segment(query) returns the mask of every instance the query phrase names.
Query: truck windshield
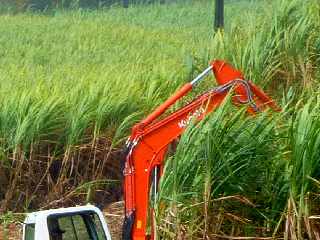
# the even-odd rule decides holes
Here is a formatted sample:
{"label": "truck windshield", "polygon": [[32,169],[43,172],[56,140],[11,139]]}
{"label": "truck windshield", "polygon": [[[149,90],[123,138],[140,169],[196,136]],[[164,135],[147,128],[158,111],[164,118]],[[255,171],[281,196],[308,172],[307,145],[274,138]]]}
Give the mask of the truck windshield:
{"label": "truck windshield", "polygon": [[82,213],[76,213],[65,215],[56,215],[48,217],[48,228],[50,236],[50,240],[107,240],[100,220],[97,214],[93,212],[86,212]]}
{"label": "truck windshield", "polygon": [[34,240],[35,224],[26,224],[25,227],[25,236],[24,240]]}

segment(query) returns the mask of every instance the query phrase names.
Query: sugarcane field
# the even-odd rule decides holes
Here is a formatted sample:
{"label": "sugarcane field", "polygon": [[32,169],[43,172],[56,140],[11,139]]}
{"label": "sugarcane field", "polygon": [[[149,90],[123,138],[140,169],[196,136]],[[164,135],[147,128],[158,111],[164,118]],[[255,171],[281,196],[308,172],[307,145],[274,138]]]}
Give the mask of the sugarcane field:
{"label": "sugarcane field", "polygon": [[191,239],[234,240],[320,240],[320,0],[0,0],[0,240],[187,240]]}

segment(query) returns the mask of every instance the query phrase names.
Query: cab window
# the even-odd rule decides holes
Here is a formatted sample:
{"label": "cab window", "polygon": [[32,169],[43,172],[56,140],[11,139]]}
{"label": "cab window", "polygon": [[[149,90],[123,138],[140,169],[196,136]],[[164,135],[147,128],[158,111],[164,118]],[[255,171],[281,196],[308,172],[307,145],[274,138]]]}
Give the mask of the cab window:
{"label": "cab window", "polygon": [[25,240],[34,240],[35,224],[26,224],[25,227]]}
{"label": "cab window", "polygon": [[48,228],[50,236],[50,240],[107,240],[99,218],[97,214],[90,212],[82,213],[63,215],[56,215],[48,217]]}

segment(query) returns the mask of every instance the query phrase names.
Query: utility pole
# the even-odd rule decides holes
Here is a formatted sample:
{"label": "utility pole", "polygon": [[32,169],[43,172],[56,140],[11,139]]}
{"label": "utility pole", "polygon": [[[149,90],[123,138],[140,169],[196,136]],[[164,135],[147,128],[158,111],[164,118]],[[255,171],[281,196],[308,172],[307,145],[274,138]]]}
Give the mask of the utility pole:
{"label": "utility pole", "polygon": [[223,29],[224,25],[224,0],[215,0],[215,20],[214,24],[215,30]]}
{"label": "utility pole", "polygon": [[129,0],[123,0],[123,6],[124,8],[128,8],[129,6]]}

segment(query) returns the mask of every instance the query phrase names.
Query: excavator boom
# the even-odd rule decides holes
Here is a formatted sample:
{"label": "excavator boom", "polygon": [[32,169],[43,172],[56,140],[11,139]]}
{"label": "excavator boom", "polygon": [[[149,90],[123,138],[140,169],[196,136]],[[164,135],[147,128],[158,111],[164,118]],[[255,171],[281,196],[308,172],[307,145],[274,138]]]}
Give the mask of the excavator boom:
{"label": "excavator boom", "polygon": [[[235,93],[232,97],[234,104],[238,105],[243,104],[247,105],[249,114],[254,114],[268,107],[276,111],[281,110],[274,101],[259,88],[249,81],[245,80],[243,74],[228,64],[220,60],[214,60],[207,69],[191,82],[187,83],[179,90],[142,121],[134,126],[126,145],[127,151],[123,169],[124,183],[125,219],[123,226],[123,240],[139,240],[154,239],[154,232],[149,237],[146,232],[148,225],[148,217],[151,213],[149,205],[150,188],[151,184],[156,188],[162,173],[166,153],[169,145],[175,140],[179,138],[193,119],[199,121],[219,106],[223,101],[232,89]],[[212,71],[214,73],[218,86],[202,94],[186,105],[169,115],[158,121],[158,119],[167,109],[192,90],[204,76]]]}

